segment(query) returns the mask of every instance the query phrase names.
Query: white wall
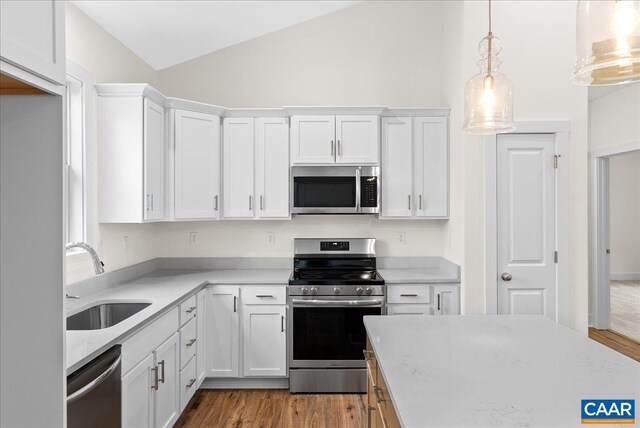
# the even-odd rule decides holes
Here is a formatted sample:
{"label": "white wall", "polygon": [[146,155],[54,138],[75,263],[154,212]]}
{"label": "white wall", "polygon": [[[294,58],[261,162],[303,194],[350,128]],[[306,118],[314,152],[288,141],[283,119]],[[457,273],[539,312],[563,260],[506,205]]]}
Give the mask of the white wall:
{"label": "white wall", "polygon": [[640,141],[640,83],[634,83],[589,102],[589,150],[595,150]]}
{"label": "white wall", "polygon": [[629,279],[633,276],[640,280],[640,150],[611,157],[609,162],[610,180],[610,270],[612,279]]}
{"label": "white wall", "polygon": [[[95,83],[127,83],[142,82],[157,85],[157,73],[137,56],[79,10],[72,3],[66,2],[66,57],[89,71]],[[102,225],[97,223],[98,211],[97,106],[95,91],[91,92],[91,101],[94,105],[93,129],[89,130],[91,137],[93,158],[88,160],[88,167],[93,173],[93,188],[89,205],[93,213],[94,222],[90,225],[92,240],[91,244],[98,250],[105,264],[105,269],[111,271],[150,259],[155,257],[155,234],[154,225]],[[92,264],[86,255],[67,257],[67,283],[72,283],[94,275]]]}

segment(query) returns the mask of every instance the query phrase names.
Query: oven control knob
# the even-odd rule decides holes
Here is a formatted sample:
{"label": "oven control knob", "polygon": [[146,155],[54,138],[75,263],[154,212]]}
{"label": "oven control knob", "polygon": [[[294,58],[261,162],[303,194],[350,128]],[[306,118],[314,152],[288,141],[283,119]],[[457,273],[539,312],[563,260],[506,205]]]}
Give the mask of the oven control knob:
{"label": "oven control knob", "polygon": [[317,287],[311,287],[310,292],[312,295],[316,295],[318,291]]}
{"label": "oven control knob", "polygon": [[364,289],[362,287],[358,287],[356,288],[356,292],[358,295],[362,295],[364,293]]}
{"label": "oven control knob", "polygon": [[334,294],[340,294],[341,290],[340,287],[335,287],[333,290]]}
{"label": "oven control knob", "polygon": [[307,295],[309,291],[307,287],[301,287],[300,290],[303,294],[303,295]]}
{"label": "oven control knob", "polygon": [[365,289],[367,295],[371,295],[373,291],[371,287],[367,287],[366,290]]}

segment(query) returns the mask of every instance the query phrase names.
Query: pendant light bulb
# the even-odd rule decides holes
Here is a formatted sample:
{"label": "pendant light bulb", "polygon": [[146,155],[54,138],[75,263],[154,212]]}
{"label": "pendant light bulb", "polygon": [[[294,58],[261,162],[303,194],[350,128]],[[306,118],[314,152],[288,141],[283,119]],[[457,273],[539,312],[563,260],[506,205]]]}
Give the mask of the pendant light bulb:
{"label": "pendant light bulb", "polygon": [[593,1],[579,0],[577,13],[576,64],[573,79],[574,83],[589,85],[612,85],[640,81],[640,1],[634,0],[619,0]]}
{"label": "pendant light bulb", "polygon": [[482,58],[478,63],[480,71],[468,81],[465,90],[465,116],[463,129],[469,134],[490,134],[510,132],[515,129],[513,118],[513,85],[509,77],[498,71],[501,61],[498,57],[501,50],[500,40],[491,33],[491,3],[489,0],[489,34],[480,41],[478,52]]}

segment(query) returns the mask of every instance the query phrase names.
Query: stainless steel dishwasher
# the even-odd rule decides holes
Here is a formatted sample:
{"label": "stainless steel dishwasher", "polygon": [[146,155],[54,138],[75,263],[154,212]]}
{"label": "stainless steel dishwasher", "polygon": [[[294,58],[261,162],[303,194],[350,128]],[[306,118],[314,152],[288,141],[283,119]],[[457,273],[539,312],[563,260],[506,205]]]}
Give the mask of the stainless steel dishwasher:
{"label": "stainless steel dishwasher", "polygon": [[121,345],[116,345],[108,350],[67,377],[67,428],[84,427],[107,427],[112,428],[121,426]]}

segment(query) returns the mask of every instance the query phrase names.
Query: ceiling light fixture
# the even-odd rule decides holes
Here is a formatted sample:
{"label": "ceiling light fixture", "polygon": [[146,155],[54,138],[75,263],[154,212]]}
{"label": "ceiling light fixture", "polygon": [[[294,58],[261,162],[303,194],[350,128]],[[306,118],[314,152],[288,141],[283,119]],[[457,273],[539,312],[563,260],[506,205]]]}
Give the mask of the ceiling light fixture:
{"label": "ceiling light fixture", "polygon": [[497,70],[501,64],[501,60],[497,58],[501,50],[501,44],[499,39],[493,35],[491,24],[491,0],[489,0],[489,31],[487,36],[480,41],[478,51],[482,58],[478,63],[481,72],[473,76],[467,83],[465,90],[465,114],[463,130],[471,134],[486,134],[505,133],[515,130],[513,118],[513,85],[509,77]]}
{"label": "ceiling light fixture", "polygon": [[621,0],[595,1],[579,0],[577,8],[576,62],[573,77],[573,83],[587,85],[612,85],[640,81],[640,1]]}

